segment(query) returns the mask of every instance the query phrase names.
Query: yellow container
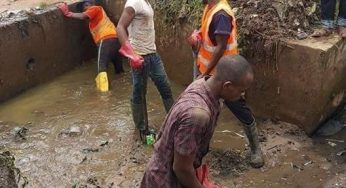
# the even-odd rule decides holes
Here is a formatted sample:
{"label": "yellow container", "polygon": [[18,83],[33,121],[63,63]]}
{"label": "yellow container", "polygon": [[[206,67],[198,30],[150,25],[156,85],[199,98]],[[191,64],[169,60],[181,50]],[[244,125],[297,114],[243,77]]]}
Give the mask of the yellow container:
{"label": "yellow container", "polygon": [[109,86],[107,74],[106,72],[100,72],[97,76],[95,80],[96,82],[96,86],[99,91],[103,92],[107,92],[109,90]]}

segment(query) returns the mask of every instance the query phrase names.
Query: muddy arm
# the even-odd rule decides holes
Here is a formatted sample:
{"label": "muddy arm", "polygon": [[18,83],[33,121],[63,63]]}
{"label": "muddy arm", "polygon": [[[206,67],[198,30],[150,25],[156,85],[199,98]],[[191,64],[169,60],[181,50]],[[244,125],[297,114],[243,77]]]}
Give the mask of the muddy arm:
{"label": "muddy arm", "polygon": [[181,155],[177,152],[175,150],[174,155],[173,170],[175,174],[179,180],[180,183],[186,187],[197,188],[202,188],[202,186],[197,179],[195,170],[193,166],[193,164],[195,157],[195,153],[187,156]]}
{"label": "muddy arm", "polygon": [[89,19],[88,16],[83,13],[72,13],[70,17],[76,19],[85,20]]}

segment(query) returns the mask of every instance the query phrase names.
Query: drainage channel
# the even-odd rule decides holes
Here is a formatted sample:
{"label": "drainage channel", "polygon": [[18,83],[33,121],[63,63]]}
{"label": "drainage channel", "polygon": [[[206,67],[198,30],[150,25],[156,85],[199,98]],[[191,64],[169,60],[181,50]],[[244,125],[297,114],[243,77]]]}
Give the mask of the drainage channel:
{"label": "drainage channel", "polygon": [[[118,187],[137,187],[142,177],[146,164],[152,154],[152,148],[141,144],[135,131],[131,116],[129,97],[131,93],[131,77],[129,71],[124,74],[111,76],[111,90],[105,94],[97,92],[94,85],[95,63],[88,63],[46,84],[41,85],[22,94],[2,104],[0,108],[0,138],[1,151],[9,151],[15,156],[15,164],[28,181],[27,187],[79,187],[83,186]],[[334,141],[337,145],[332,148],[321,138],[309,139],[299,128],[290,124],[260,120],[259,125],[261,132],[261,141],[266,157],[267,164],[260,170],[251,169],[248,164],[246,155],[244,135],[239,124],[228,111],[224,110],[220,118],[220,122],[213,139],[211,153],[208,158],[214,180],[228,187],[284,187],[307,186],[320,187],[334,181],[341,181],[345,174],[344,156],[332,157],[330,154],[342,149],[342,144]],[[165,116],[159,95],[152,83],[148,87],[148,108],[150,121],[152,126],[159,128]],[[174,97],[178,95],[184,88],[172,82]],[[21,136],[16,135],[16,130],[24,127],[28,130]],[[330,139],[338,140],[343,139],[346,134],[342,132]]]}

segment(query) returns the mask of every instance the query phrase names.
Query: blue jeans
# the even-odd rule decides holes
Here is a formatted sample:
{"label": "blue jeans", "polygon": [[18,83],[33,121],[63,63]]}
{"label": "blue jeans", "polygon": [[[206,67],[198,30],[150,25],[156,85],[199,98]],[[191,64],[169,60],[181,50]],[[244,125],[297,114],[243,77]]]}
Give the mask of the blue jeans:
{"label": "blue jeans", "polygon": [[156,86],[163,100],[167,100],[172,99],[172,94],[169,81],[162,62],[159,55],[156,53],[152,53],[154,54],[145,55],[143,56],[144,60],[144,66],[142,69],[138,70],[132,70],[133,86],[132,104],[145,104],[145,99],[147,87],[147,80],[149,76],[152,80]]}
{"label": "blue jeans", "polygon": [[[323,27],[328,28],[334,28],[335,26],[335,14],[336,4],[336,0],[321,0],[321,16],[322,20],[321,22]],[[339,13],[336,23],[339,26],[346,27],[346,0],[340,0],[340,3],[338,9],[339,9]]]}

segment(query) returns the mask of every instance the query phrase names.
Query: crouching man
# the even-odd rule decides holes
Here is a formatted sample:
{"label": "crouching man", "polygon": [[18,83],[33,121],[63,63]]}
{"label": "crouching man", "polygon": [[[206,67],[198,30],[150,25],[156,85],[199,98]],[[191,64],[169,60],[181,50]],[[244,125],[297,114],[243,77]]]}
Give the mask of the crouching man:
{"label": "crouching man", "polygon": [[172,188],[187,187],[191,188],[214,187],[205,185],[196,174],[202,165],[202,160],[209,150],[209,144],[214,132],[220,111],[220,99],[235,101],[239,99],[244,91],[250,86],[254,79],[253,71],[249,63],[241,55],[228,55],[221,58],[217,64],[215,73],[212,77],[207,76],[193,82],[179,97],[168,114],[158,135],[157,141],[154,145],[154,153],[148,165],[141,183],[141,188]]}
{"label": "crouching man", "polygon": [[83,20],[87,20],[89,22],[89,26],[90,32],[98,49],[98,53],[97,70],[98,74],[96,78],[96,83],[98,90],[103,91],[108,91],[108,83],[107,68],[109,62],[113,62],[115,69],[115,73],[119,73],[124,72],[121,59],[121,56],[119,52],[120,46],[115,25],[112,23],[101,6],[96,6],[93,0],[83,0],[77,4],[77,11],[81,13],[75,13],[70,11],[66,3],[59,4],[58,7],[61,11],[66,17],[71,18]]}

